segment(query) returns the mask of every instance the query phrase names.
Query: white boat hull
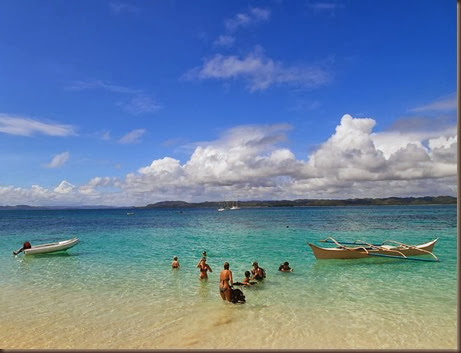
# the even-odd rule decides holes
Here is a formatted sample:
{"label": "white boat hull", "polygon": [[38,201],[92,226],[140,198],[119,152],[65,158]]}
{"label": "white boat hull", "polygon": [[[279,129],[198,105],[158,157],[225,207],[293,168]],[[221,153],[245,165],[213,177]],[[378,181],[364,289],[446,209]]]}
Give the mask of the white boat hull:
{"label": "white boat hull", "polygon": [[79,238],[73,238],[71,239],[57,242],[53,243],[44,244],[33,246],[29,249],[25,249],[24,252],[27,255],[35,254],[50,253],[60,251],[64,251],[74,246],[79,242]]}

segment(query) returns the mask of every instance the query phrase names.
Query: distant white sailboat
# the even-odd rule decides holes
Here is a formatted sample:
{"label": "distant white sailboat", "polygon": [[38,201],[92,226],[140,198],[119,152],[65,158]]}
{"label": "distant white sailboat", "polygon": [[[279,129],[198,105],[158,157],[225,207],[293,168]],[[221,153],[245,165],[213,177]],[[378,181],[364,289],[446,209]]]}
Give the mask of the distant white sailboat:
{"label": "distant white sailboat", "polygon": [[238,205],[238,201],[235,201],[235,202],[231,208],[229,209],[232,210],[239,210],[240,208]]}
{"label": "distant white sailboat", "polygon": [[221,212],[226,210],[229,208],[226,207],[225,209],[220,203],[219,209],[218,207],[217,211]]}

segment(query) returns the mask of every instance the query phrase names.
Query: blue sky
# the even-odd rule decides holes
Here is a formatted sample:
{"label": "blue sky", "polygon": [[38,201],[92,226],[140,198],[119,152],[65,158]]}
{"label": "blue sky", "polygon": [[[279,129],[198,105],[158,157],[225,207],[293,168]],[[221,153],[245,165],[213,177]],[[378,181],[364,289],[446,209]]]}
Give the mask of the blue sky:
{"label": "blue sky", "polygon": [[233,1],[5,1],[0,4],[0,205],[141,205],[166,200],[187,200],[335,198],[442,195],[456,195],[456,0],[386,1],[353,0]]}

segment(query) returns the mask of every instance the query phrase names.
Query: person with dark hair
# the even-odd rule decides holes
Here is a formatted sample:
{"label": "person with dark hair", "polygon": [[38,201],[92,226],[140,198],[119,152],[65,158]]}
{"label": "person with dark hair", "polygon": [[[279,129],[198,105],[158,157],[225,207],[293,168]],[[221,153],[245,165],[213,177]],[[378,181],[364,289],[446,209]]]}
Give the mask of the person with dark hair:
{"label": "person with dark hair", "polygon": [[253,262],[253,268],[251,271],[251,272],[253,275],[252,279],[255,280],[262,280],[266,277],[265,274],[265,270],[260,267],[259,266],[258,262]]}
{"label": "person with dark hair", "polygon": [[201,269],[200,270],[200,279],[206,279],[208,278],[207,271],[213,272],[210,266],[206,263],[206,258],[204,257],[202,257],[201,261],[197,264],[197,268]]}
{"label": "person with dark hair", "polygon": [[250,275],[251,275],[250,271],[245,271],[245,277],[242,282],[242,286],[243,285],[249,286],[250,284]]}
{"label": "person with dark hair", "polygon": [[250,282],[250,278],[251,274],[250,271],[245,271],[245,277],[242,282],[234,282],[233,285],[244,286],[249,286],[255,284],[257,284],[257,282]]}
{"label": "person with dark hair", "polygon": [[231,287],[233,284],[232,271],[230,271],[228,262],[224,262],[224,269],[221,271],[220,276],[219,291],[221,296],[223,300],[231,301]]}
{"label": "person with dark hair", "polygon": [[285,262],[279,266],[279,271],[284,272],[293,272],[293,269],[289,266],[289,262]]}
{"label": "person with dark hair", "polygon": [[173,267],[171,268],[179,268],[180,266],[180,264],[179,264],[177,256],[174,256],[171,266]]}

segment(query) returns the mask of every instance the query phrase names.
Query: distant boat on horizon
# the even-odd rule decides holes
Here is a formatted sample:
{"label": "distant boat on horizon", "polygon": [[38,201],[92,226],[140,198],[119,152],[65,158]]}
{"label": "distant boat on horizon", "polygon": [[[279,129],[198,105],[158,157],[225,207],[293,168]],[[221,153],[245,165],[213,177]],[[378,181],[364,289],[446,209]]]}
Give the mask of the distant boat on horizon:
{"label": "distant boat on horizon", "polygon": [[227,206],[225,207],[224,208],[220,202],[219,208],[216,210],[220,212],[225,211],[229,209]]}
{"label": "distant boat on horizon", "polygon": [[238,201],[235,201],[235,202],[230,209],[231,210],[239,210],[240,208],[238,205]]}

